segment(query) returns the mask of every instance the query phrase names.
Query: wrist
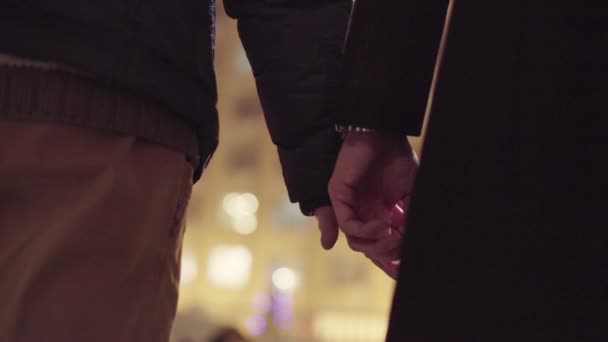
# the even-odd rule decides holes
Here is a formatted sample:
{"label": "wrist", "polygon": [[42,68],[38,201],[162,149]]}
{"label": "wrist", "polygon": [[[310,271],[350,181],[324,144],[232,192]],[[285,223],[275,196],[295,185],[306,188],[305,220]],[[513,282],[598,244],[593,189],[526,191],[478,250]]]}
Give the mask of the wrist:
{"label": "wrist", "polygon": [[366,141],[370,141],[392,143],[400,143],[407,140],[407,136],[400,134],[392,134],[365,127],[363,127],[352,125],[344,125],[336,124],[335,127],[336,132],[340,133],[343,139],[346,140],[347,136],[351,140]]}
{"label": "wrist", "polygon": [[346,133],[344,137],[344,144],[354,145],[358,145],[362,144],[382,149],[400,146],[410,146],[406,135],[387,134],[382,132],[376,131],[360,132],[362,131],[352,131]]}
{"label": "wrist", "polygon": [[354,132],[361,133],[370,133],[377,132],[375,131],[377,130],[368,128],[351,125],[344,125],[336,124],[335,127],[336,132],[340,133],[342,138],[344,139],[347,134],[350,133]]}

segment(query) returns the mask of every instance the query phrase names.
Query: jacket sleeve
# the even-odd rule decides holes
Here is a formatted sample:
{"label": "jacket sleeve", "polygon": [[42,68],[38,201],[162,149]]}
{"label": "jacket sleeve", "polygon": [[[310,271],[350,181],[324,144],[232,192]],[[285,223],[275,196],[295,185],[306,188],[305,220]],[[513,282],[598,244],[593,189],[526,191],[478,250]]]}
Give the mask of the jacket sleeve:
{"label": "jacket sleeve", "polygon": [[337,109],[337,124],[376,129],[392,134],[409,135],[420,135],[436,58],[449,0],[357,0],[354,7],[344,54],[343,68],[340,74],[338,92],[335,98]]}
{"label": "jacket sleeve", "polygon": [[271,138],[277,147],[288,192],[292,202],[299,202],[303,214],[310,214],[312,210],[330,203],[327,193],[327,184],[332,172],[341,141],[334,130],[335,116],[328,106],[328,95],[334,93],[337,81],[338,69],[350,11],[352,4],[351,0],[224,0],[227,15],[238,19],[238,31],[254,73],[258,92]]}

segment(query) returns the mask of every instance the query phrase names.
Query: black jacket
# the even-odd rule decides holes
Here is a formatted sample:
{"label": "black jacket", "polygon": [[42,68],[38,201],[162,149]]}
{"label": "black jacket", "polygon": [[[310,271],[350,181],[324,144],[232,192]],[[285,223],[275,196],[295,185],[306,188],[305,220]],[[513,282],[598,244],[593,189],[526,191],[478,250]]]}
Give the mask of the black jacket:
{"label": "black jacket", "polygon": [[[605,137],[606,55],[605,13],[598,4],[569,2],[515,0],[506,2],[455,0],[416,187],[412,201],[387,341],[607,341],[608,307],[606,267],[608,260],[607,220],[605,195],[608,188],[605,163],[608,147]],[[378,103],[384,109],[376,112],[358,111],[351,117],[344,111],[340,116],[345,123],[369,123],[388,132],[414,132],[418,130],[447,4],[446,0],[359,0],[352,24],[345,82],[355,103]],[[374,95],[361,101],[369,92],[356,90],[357,80],[373,78]],[[355,48],[369,46],[368,57],[357,58]],[[396,74],[406,87],[394,89]],[[410,13],[397,22],[394,13]],[[402,56],[399,63],[391,54]],[[387,44],[378,46],[378,38]],[[366,70],[374,70],[375,78]]]}
{"label": "black jacket", "polygon": [[[201,155],[204,161],[215,150],[218,138],[217,99],[213,62],[215,4],[213,0],[138,1],[120,0],[95,0],[87,1],[53,0],[22,1],[2,0],[0,4],[0,51],[36,59],[55,61],[79,69],[99,82],[161,104],[173,113],[196,127],[199,134]],[[304,213],[329,202],[326,192],[326,187],[340,143],[332,129],[333,118],[326,105],[327,88],[333,86],[351,4],[350,0],[225,0],[227,13],[239,21],[239,32],[253,68],[262,104],[272,139],[277,146],[291,200],[300,203]]]}

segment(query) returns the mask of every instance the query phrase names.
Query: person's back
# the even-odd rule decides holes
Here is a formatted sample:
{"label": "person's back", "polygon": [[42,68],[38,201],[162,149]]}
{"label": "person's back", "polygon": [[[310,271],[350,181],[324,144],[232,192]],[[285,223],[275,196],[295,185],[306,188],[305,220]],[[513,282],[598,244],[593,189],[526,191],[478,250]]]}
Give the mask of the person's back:
{"label": "person's back", "polygon": [[601,30],[600,9],[574,4],[521,1],[498,3],[490,2],[455,1],[430,121],[424,156],[412,205],[408,236],[403,248],[404,262],[395,296],[388,341],[420,338],[425,341],[598,341],[606,338],[606,298],[605,271],[607,240],[602,228],[607,226],[602,195],[608,187],[601,160],[608,150],[598,119],[602,116],[604,95],[602,47],[607,41]]}

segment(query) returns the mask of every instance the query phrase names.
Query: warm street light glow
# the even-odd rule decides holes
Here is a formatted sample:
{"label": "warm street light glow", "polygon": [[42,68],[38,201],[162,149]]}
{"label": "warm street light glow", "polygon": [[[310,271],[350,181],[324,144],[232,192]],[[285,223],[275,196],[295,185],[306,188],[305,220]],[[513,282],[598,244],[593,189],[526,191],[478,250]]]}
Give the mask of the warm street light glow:
{"label": "warm street light glow", "polygon": [[180,285],[187,285],[193,282],[196,278],[198,274],[198,264],[196,259],[196,255],[189,249],[184,249],[181,260],[181,272]]}
{"label": "warm street light glow", "polygon": [[208,279],[214,286],[232,289],[237,289],[245,287],[249,280],[251,271],[252,257],[250,250],[246,247],[241,245],[219,245],[211,250],[209,256],[207,273]]}
{"label": "warm street light glow", "polygon": [[299,281],[298,277],[295,271],[287,267],[282,267],[275,270],[272,275],[272,282],[275,288],[282,291],[289,292],[293,292],[297,288]]}
{"label": "warm street light glow", "polygon": [[259,202],[256,196],[250,193],[245,193],[241,194],[237,193],[229,193],[223,198],[222,206],[225,212],[229,215],[232,228],[239,234],[247,235],[256,231],[258,223],[256,215],[259,207]]}

